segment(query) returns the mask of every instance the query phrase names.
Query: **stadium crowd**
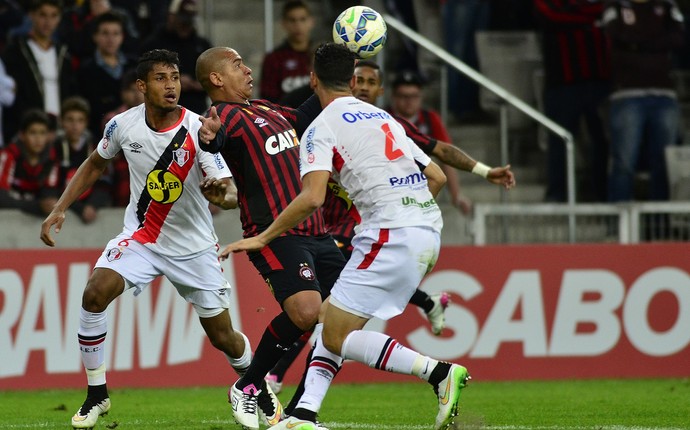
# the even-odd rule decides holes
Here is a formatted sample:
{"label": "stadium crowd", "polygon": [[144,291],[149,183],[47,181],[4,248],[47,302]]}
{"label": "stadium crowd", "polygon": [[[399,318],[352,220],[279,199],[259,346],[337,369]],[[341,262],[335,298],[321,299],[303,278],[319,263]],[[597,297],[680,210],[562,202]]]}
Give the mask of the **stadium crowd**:
{"label": "stadium crowd", "polygon": [[[142,102],[132,70],[139,55],[156,47],[178,52],[181,62],[182,93],[180,105],[203,115],[210,103],[193,71],[198,56],[213,44],[194,27],[200,5],[197,0],[0,0],[0,111],[0,208],[18,208],[41,217],[46,214],[81,162],[94,150],[110,117]],[[580,201],[613,202],[638,199],[633,186],[638,171],[651,170],[651,183],[646,198],[653,200],[669,199],[663,148],[682,142],[681,112],[671,75],[673,69],[690,67],[688,51],[680,49],[689,36],[682,17],[689,7],[686,0],[647,0],[631,3],[620,0],[559,2],[552,0],[479,0],[472,2],[445,0],[434,7],[442,17],[446,48],[469,64],[479,68],[474,33],[481,30],[534,31],[541,34],[545,74],[543,100],[544,113],[573,133],[590,151],[582,155],[587,180]],[[285,40],[264,56],[258,97],[295,107],[312,93],[308,84],[312,52],[318,44],[312,33],[318,26],[307,1],[279,1]],[[121,158],[110,166],[106,175],[72,208],[86,224],[95,220],[100,207],[128,204],[127,166]],[[450,74],[449,101],[453,119],[461,123],[485,120],[475,85]],[[547,146],[545,201],[561,202],[566,200],[565,157],[562,143],[552,134]],[[418,62],[416,50],[404,45],[390,62],[400,76],[415,76],[421,85],[429,82],[428,68]],[[386,10],[417,28],[414,1],[383,1]],[[452,201],[466,214],[472,204],[456,190],[452,190]],[[325,2],[331,10],[362,2]]]}

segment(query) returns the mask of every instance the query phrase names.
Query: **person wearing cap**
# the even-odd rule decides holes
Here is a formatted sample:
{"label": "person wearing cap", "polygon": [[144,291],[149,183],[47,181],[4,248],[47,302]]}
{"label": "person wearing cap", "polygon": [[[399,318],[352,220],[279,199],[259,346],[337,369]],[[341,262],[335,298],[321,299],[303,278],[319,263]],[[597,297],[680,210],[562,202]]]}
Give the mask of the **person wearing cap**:
{"label": "person wearing cap", "polygon": [[[404,71],[397,76],[392,83],[391,105],[387,110],[392,113],[407,120],[413,124],[424,134],[444,142],[452,142],[449,134],[444,125],[439,114],[434,110],[423,107],[423,91],[424,81],[419,75],[411,71]],[[450,194],[453,206],[461,210],[462,214],[470,214],[473,202],[461,193],[457,171],[445,163],[440,164],[447,178],[447,188]]]}
{"label": "person wearing cap", "polygon": [[200,7],[196,0],[172,0],[168,10],[168,18],[165,24],[157,29],[151,36],[144,41],[141,47],[141,53],[156,49],[164,49],[177,52],[179,56],[182,89],[180,104],[195,112],[205,112],[208,107],[207,97],[201,85],[195,78],[196,61],[200,54],[212,46],[210,41],[199,35],[196,26],[196,18]]}

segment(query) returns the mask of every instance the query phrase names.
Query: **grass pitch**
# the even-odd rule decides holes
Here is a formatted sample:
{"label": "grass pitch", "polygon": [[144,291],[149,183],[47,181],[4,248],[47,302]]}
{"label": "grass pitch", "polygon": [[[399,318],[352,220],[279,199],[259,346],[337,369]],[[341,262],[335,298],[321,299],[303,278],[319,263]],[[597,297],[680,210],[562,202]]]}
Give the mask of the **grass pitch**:
{"label": "grass pitch", "polygon": [[[550,430],[667,430],[690,429],[690,379],[646,379],[642,380],[587,380],[565,381],[499,382],[472,381],[462,394],[460,415],[456,420],[456,429],[518,430],[527,429]],[[184,429],[215,430],[240,428],[232,419],[224,386],[180,389],[111,389],[112,410],[98,421],[96,429]],[[335,384],[327,395],[320,416],[330,429],[413,430],[432,429],[436,412],[436,401],[432,390],[425,383],[385,384]],[[84,399],[85,390],[48,390],[46,391],[0,392],[0,429],[70,429],[70,418]],[[278,396],[285,405],[295,388],[289,387]]]}

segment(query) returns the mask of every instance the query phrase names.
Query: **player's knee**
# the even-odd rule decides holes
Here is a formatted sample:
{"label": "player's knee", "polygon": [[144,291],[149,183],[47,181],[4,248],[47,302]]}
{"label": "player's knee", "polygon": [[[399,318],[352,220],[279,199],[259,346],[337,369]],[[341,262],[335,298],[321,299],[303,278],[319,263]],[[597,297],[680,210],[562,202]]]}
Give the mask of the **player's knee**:
{"label": "player's knee", "polygon": [[292,322],[303,331],[307,331],[311,330],[318,321],[319,312],[319,308],[310,307],[306,307],[288,313]]}
{"label": "player's knee", "polygon": [[104,312],[112,300],[121,294],[124,289],[124,282],[120,276],[116,274],[114,276],[110,273],[96,270],[89,280],[82,296],[82,306],[84,310],[94,313]]}
{"label": "player's knee", "polygon": [[341,356],[342,340],[335,336],[326,336],[325,333],[322,337],[324,347],[332,353]]}

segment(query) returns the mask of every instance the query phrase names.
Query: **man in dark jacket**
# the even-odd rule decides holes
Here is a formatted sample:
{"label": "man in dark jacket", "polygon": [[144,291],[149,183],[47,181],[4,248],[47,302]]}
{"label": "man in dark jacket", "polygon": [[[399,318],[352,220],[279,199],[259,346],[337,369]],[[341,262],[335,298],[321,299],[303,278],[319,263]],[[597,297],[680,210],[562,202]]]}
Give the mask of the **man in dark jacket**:
{"label": "man in dark jacket", "polygon": [[6,110],[6,115],[3,123],[5,127],[5,140],[10,140],[16,132],[22,113],[31,108],[38,108],[55,117],[59,116],[61,100],[76,93],[69,55],[65,46],[53,42],[53,35],[59,23],[61,15],[61,2],[57,0],[37,0],[31,3],[29,14],[32,24],[31,32],[25,36],[19,36],[10,42],[2,58],[8,73],[16,82],[16,96],[14,105]]}

